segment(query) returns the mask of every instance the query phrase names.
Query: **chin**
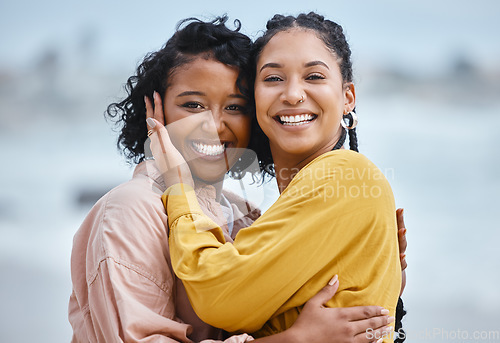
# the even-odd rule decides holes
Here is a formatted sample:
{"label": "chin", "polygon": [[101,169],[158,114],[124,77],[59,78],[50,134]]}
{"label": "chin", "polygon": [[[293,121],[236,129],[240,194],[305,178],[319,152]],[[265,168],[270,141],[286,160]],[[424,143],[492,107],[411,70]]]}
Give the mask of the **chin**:
{"label": "chin", "polygon": [[205,183],[210,184],[219,182],[223,180],[226,173],[227,173],[227,169],[224,164],[214,163],[210,164],[204,163],[190,163],[190,169],[192,172],[194,178],[204,182]]}

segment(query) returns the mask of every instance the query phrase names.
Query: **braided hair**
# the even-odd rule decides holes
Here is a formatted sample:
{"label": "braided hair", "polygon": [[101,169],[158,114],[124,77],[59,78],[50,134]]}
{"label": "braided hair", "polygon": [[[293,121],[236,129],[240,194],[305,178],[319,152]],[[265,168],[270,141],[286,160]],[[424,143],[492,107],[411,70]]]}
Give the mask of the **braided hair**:
{"label": "braided hair", "polygon": [[[332,52],[337,57],[340,70],[344,84],[349,83],[353,81],[353,77],[351,57],[351,51],[341,26],[334,22],[326,19],[322,16],[313,12],[307,14],[301,13],[297,17],[291,16],[285,16],[277,14],[267,22],[266,30],[263,35],[256,40],[254,44],[252,56],[252,64],[254,67],[251,75],[253,83],[255,82],[257,62],[264,48],[276,34],[285,31],[296,28],[301,28],[310,30],[316,34]],[[253,139],[250,143],[250,147],[256,152],[259,160],[259,164],[263,175],[263,180],[266,175],[271,177],[275,177],[275,172],[268,139],[258,125],[254,125]],[[396,317],[395,330],[398,334],[398,338],[394,342],[401,343],[405,341],[405,333],[402,328],[402,318],[406,313],[404,308],[402,299],[399,297],[396,309]],[[358,152],[358,146],[356,130],[354,128],[347,129],[348,133],[350,150]],[[346,139],[346,129],[342,127],[342,132],[338,142],[333,149],[338,149],[342,147]],[[354,119],[351,113],[347,113],[343,118],[346,122],[347,127],[352,126]]]}

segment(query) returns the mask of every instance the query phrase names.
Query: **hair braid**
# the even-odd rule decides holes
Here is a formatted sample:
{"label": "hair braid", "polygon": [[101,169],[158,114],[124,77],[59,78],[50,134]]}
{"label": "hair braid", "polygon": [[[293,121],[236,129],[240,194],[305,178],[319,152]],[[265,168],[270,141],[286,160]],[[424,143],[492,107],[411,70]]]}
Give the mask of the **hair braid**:
{"label": "hair braid", "polygon": [[[344,84],[349,83],[353,81],[353,75],[351,57],[351,51],[343,30],[342,26],[313,12],[307,14],[303,13],[296,17],[292,16],[276,15],[271,18],[267,23],[265,33],[255,41],[252,56],[252,63],[253,67],[251,77],[252,84],[254,83],[256,75],[256,68],[257,62],[264,48],[276,34],[285,31],[295,28],[300,28],[310,30],[316,34],[332,52],[336,56]],[[260,128],[256,128],[250,146],[257,154],[263,176],[267,175],[274,176],[273,160],[269,146],[269,141]],[[402,342],[405,340],[404,331],[402,329],[401,319],[407,313],[404,309],[402,300],[399,298],[396,310],[396,330],[403,333],[403,335],[396,342]],[[348,130],[350,150],[358,152],[358,147],[357,134],[355,128]],[[337,145],[341,147],[346,136],[344,128],[342,134]],[[350,125],[352,125],[352,116]]]}
{"label": "hair braid", "polygon": [[358,152],[359,152],[358,147],[357,136],[356,132],[356,128],[354,128],[348,130],[349,138],[349,142],[350,150],[352,150]]}

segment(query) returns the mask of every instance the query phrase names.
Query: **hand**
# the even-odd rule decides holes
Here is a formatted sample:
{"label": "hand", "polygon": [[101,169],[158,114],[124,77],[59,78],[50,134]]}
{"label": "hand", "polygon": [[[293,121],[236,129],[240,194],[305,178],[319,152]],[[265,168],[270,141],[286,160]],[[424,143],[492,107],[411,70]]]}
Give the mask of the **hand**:
{"label": "hand", "polygon": [[324,306],[335,294],[339,286],[338,278],[334,277],[331,282],[307,302],[296,321],[289,330],[294,332],[292,337],[298,342],[339,342],[360,343],[377,341],[376,337],[386,337],[391,333],[393,328],[387,325],[394,321],[394,317],[388,317],[389,311],[379,306],[363,306],[340,308],[328,308]]}
{"label": "hand", "polygon": [[405,269],[407,268],[406,255],[407,242],[406,237],[406,231],[403,215],[404,210],[401,208],[396,210],[396,214],[398,230],[398,240],[399,246],[400,260],[402,271],[402,283],[400,293],[400,297],[405,289],[406,281],[406,274]]}
{"label": "hand", "polygon": [[[162,110],[162,103],[161,98],[157,92],[155,91],[153,94],[153,100],[155,103],[154,109],[151,101],[148,96],[144,96],[145,103],[146,109],[146,118],[152,118],[159,122],[163,127],[165,124],[165,119],[164,114]],[[148,131],[150,128],[148,124],[148,126]],[[158,108],[157,104],[158,102],[159,106]]]}
{"label": "hand", "polygon": [[163,118],[163,108],[161,98],[156,91],[153,95],[154,101],[154,109],[149,98],[145,97],[146,113],[146,119],[150,134],[151,143],[150,147],[157,166],[163,176],[167,188],[178,183],[183,183],[194,186],[194,184],[190,170],[184,158],[173,144],[166,128],[157,118]]}

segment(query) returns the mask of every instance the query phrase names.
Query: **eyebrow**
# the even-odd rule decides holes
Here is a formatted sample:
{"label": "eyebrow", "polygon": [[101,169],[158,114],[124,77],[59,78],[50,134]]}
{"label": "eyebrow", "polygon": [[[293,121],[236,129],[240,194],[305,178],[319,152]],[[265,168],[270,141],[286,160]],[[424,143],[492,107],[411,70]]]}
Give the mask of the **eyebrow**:
{"label": "eyebrow", "polygon": [[[317,61],[312,61],[304,64],[305,67],[310,67],[319,65],[323,66],[328,69],[329,69],[328,65],[322,61],[316,60]],[[266,68],[281,68],[284,66],[278,63],[265,63],[261,68],[259,72]]]}
{"label": "eyebrow", "polygon": [[[177,95],[177,97],[182,97],[195,95],[200,96],[206,96],[206,94],[202,92],[198,91],[185,91]],[[236,93],[234,94],[229,94],[228,97],[231,98],[237,98],[246,99],[246,97],[240,94],[236,94]]]}
{"label": "eyebrow", "polygon": [[280,68],[284,67],[280,64],[276,63],[268,63],[264,64],[260,69],[259,71],[260,73],[263,69],[268,68]]}
{"label": "eyebrow", "polygon": [[329,69],[328,65],[325,63],[321,61],[317,60],[316,61],[312,61],[305,64],[305,67],[310,67],[320,65],[326,67],[328,69]]}
{"label": "eyebrow", "polygon": [[177,97],[181,97],[195,95],[202,96],[206,96],[206,94],[202,92],[196,91],[186,91],[177,95]]}

